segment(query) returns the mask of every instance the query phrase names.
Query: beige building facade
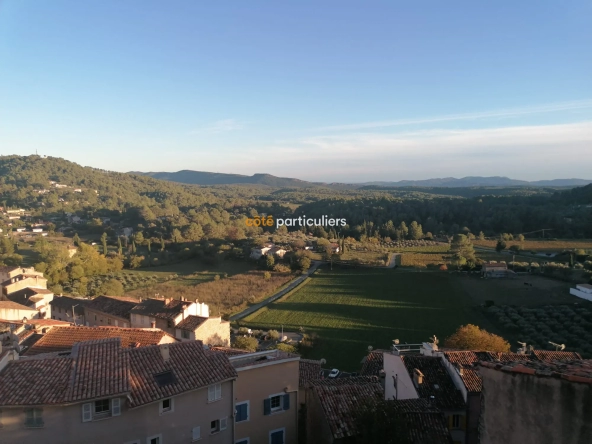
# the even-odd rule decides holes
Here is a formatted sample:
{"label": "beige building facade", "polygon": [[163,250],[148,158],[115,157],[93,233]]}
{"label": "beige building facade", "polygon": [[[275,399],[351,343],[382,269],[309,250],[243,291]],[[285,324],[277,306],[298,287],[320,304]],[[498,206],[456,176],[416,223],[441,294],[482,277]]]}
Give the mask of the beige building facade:
{"label": "beige building facade", "polygon": [[235,444],[296,444],[298,440],[298,407],[300,403],[298,398],[299,378],[299,356],[275,350],[267,351],[229,357],[231,363],[238,373],[234,394],[235,424]]}

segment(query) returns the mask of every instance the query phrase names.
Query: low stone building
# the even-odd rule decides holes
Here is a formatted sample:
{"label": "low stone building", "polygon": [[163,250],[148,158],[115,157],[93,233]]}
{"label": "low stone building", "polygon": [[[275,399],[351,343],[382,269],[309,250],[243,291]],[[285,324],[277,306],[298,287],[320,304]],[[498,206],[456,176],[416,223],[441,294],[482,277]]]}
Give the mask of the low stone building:
{"label": "low stone building", "polygon": [[175,337],[180,340],[184,341],[191,340],[201,340],[205,345],[216,346],[230,346],[230,323],[224,320],[220,317],[206,317],[189,315],[175,326]]}

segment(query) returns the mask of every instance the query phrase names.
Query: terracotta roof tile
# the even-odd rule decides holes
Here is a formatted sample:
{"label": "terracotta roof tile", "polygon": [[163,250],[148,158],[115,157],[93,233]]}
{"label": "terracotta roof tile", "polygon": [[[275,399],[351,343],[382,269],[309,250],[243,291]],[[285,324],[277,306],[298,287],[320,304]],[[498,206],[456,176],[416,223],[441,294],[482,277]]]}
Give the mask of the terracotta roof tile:
{"label": "terracotta roof tile", "polygon": [[[204,349],[201,341],[192,341],[131,349],[127,351],[131,360],[131,407],[135,407],[187,391],[196,389],[235,378],[237,374],[225,354]],[[161,386],[154,377],[158,374],[163,374],[170,371],[171,383]],[[169,347],[169,359],[164,361],[160,348]]]}
{"label": "terracotta roof tile", "polygon": [[453,442],[449,432],[445,418],[441,411],[427,400],[419,398],[420,399],[395,400],[391,401],[395,409],[400,415],[405,424],[407,432],[411,442],[416,443],[445,444],[452,444]]}
{"label": "terracotta roof tile", "polygon": [[0,301],[0,309],[7,309],[22,310],[26,310],[31,311],[31,310],[35,311],[35,310],[21,304],[11,301]]}
{"label": "terracotta roof tile", "polygon": [[366,400],[379,400],[384,398],[383,388],[379,382],[373,382],[369,377],[356,377],[352,378],[340,378],[320,380],[311,382],[313,391],[318,398],[323,409],[323,412],[335,440],[355,436],[357,433],[353,412],[359,407],[360,403]]}
{"label": "terracotta roof tile", "polygon": [[27,356],[44,353],[69,350],[77,343],[91,340],[111,338],[120,338],[122,347],[124,348],[159,344],[166,336],[172,337],[165,332],[159,329],[122,328],[120,327],[94,327],[73,326],[69,327],[54,327],[41,338],[35,345],[25,352]]}
{"label": "terracotta roof tile", "polygon": [[199,316],[189,315],[185,319],[175,326],[175,327],[183,330],[194,331],[209,318]]}
{"label": "terracotta roof tile", "polygon": [[384,361],[383,355],[386,350],[374,350],[367,355],[364,359],[360,373],[360,375],[365,376],[379,376],[379,372],[384,368],[383,360]]}
{"label": "terracotta roof tile", "polygon": [[[36,355],[9,362],[0,374],[0,406],[48,405],[80,402],[107,397],[130,395],[131,408],[189,391],[236,378],[236,372],[224,353],[204,350],[201,341],[196,341],[122,349],[119,337],[77,343],[67,356],[61,356],[57,353]],[[159,383],[154,375],[170,373],[169,383]],[[169,359],[165,360],[161,351],[164,346],[169,349]]]}
{"label": "terracotta roof tile", "polygon": [[53,300],[49,303],[53,310],[60,309],[72,312],[71,311],[73,306],[76,306],[74,311],[78,314],[84,314],[84,306],[88,305],[92,301],[89,299],[76,298],[65,296],[54,296]]}
{"label": "terracotta roof tile", "polygon": [[552,351],[536,350],[532,352],[536,358],[541,361],[560,361],[564,360],[569,361],[574,360],[578,360],[582,359],[581,355],[575,352],[561,351]]}
{"label": "terracotta roof tile", "polygon": [[86,309],[102,312],[114,316],[129,320],[131,310],[137,305],[138,301],[131,298],[114,297],[104,296],[98,296],[90,301],[86,306]]}
{"label": "terracotta roof tile", "polygon": [[303,388],[306,384],[308,382],[316,380],[321,379],[321,361],[305,359],[300,359],[299,364],[299,386]]}
{"label": "terracotta roof tile", "polygon": [[517,373],[532,375],[539,377],[551,377],[563,379],[573,382],[592,384],[592,360],[587,360],[578,359],[570,361],[561,360],[553,361],[527,361],[496,363],[483,361],[479,362],[481,366],[506,372]]}

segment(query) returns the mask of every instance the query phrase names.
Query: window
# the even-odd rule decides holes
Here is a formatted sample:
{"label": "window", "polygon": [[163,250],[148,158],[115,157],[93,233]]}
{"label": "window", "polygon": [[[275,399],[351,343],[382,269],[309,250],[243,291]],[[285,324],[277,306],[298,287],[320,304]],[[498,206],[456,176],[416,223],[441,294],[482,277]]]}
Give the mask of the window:
{"label": "window", "polygon": [[108,325],[111,325],[111,318],[108,318],[107,321]]}
{"label": "window", "polygon": [[460,428],[460,415],[452,415],[451,422],[451,423],[452,428],[456,428],[454,429]]}
{"label": "window", "polygon": [[43,427],[44,423],[42,417],[42,409],[35,408],[25,409],[25,427],[32,428],[36,428]]}
{"label": "window", "polygon": [[281,394],[271,395],[269,398],[264,400],[264,415],[268,415],[273,413],[280,412],[285,410],[289,410],[290,406],[290,394]]}
{"label": "window", "polygon": [[201,439],[201,435],[200,426],[199,426],[192,428],[192,441],[196,441]]}
{"label": "window", "polygon": [[98,400],[93,403],[86,403],[82,405],[82,421],[87,422],[95,420],[107,418],[113,416],[119,416],[121,413],[121,399],[117,398],[107,399]]}
{"label": "window", "polygon": [[162,444],[162,435],[158,434],[160,435],[155,435],[147,438],[147,444]]}
{"label": "window", "polygon": [[94,320],[97,321],[97,316],[95,313],[94,318]]}
{"label": "window", "polygon": [[269,444],[285,444],[284,438],[285,430],[283,427],[282,429],[278,429],[270,431],[269,436]]}
{"label": "window", "polygon": [[249,401],[248,401],[236,404],[235,422],[249,421]]}
{"label": "window", "polygon": [[184,339],[190,339],[190,332],[186,330],[181,330],[183,340]]}
{"label": "window", "polygon": [[114,324],[117,328],[118,324],[118,320],[115,320],[114,323]]}
{"label": "window", "polygon": [[102,399],[104,400],[99,400],[94,402],[94,414],[97,415],[105,414],[110,413],[110,403],[109,399]]}
{"label": "window", "polygon": [[208,389],[208,402],[211,402],[216,401],[221,399],[221,384],[214,384],[216,385],[209,386]]}
{"label": "window", "polygon": [[281,397],[282,396],[278,395],[270,398],[271,406],[271,412],[276,411],[281,409]]}
{"label": "window", "polygon": [[224,418],[218,419],[211,421],[210,432],[212,434],[214,434],[224,430],[227,428],[227,419],[226,417]]}
{"label": "window", "polygon": [[168,398],[163,400],[160,402],[160,414],[162,414],[174,411],[173,408],[173,400],[172,398]]}

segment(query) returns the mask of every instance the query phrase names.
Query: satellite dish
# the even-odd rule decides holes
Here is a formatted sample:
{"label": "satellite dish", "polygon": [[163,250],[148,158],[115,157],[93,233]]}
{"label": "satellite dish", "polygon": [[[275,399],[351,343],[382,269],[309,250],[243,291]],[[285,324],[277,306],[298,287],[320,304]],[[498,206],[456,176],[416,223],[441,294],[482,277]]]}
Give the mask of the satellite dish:
{"label": "satellite dish", "polygon": [[523,342],[517,341],[518,345],[519,344],[524,348],[525,348],[527,344],[525,343],[527,342]]}
{"label": "satellite dish", "polygon": [[400,339],[394,339],[393,342],[395,345],[398,345],[400,341],[398,340]]}
{"label": "satellite dish", "polygon": [[24,324],[28,323],[28,319],[27,317],[23,317],[22,321]]}
{"label": "satellite dish", "polygon": [[565,344],[562,344],[561,343],[560,348],[561,351],[565,349],[566,345],[565,347]]}
{"label": "satellite dish", "polygon": [[322,358],[320,361],[320,363],[323,364],[321,365],[326,364],[326,359]]}
{"label": "satellite dish", "polygon": [[368,346],[367,350],[368,348],[368,352],[370,352],[374,349],[373,348],[372,346]]}

